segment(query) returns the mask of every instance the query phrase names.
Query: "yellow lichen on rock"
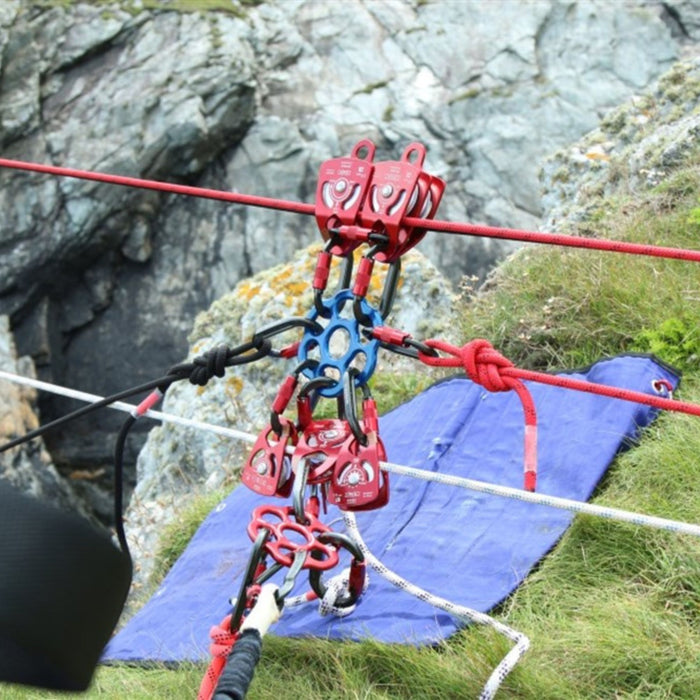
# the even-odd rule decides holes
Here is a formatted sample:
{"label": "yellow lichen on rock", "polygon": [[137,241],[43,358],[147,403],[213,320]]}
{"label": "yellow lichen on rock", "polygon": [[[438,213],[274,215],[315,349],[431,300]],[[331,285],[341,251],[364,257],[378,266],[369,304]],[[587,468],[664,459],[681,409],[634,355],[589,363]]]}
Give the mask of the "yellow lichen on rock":
{"label": "yellow lichen on rock", "polygon": [[239,376],[233,375],[226,378],[227,393],[237,395],[242,391],[243,387],[243,381]]}

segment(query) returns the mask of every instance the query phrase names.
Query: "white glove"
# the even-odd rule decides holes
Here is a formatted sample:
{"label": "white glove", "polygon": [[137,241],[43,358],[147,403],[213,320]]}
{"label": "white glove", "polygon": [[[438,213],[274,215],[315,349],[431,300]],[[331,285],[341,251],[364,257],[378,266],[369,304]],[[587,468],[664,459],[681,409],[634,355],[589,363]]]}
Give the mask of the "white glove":
{"label": "white glove", "polygon": [[244,620],[240,627],[241,633],[246,629],[254,629],[258,630],[261,636],[265,635],[271,625],[279,619],[281,612],[277,604],[275,593],[278,588],[275,584],[265,584],[262,587],[255,604]]}

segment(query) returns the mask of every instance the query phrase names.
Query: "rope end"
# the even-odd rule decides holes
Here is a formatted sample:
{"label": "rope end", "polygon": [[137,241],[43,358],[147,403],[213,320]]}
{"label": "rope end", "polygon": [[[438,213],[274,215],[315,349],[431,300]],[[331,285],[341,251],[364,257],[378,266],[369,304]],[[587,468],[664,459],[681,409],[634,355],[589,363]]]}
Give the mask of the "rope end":
{"label": "rope end", "polygon": [[532,471],[526,471],[524,475],[524,490],[531,492],[535,492],[536,488],[536,473]]}

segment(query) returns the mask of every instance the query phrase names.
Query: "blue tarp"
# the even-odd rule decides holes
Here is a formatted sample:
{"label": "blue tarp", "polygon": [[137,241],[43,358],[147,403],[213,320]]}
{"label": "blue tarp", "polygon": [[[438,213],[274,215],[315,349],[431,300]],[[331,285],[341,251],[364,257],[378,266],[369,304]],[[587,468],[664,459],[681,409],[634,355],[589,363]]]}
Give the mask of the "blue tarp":
{"label": "blue tarp", "polygon": [[[511,593],[563,534],[574,516],[566,511],[392,474],[390,504],[378,510],[357,515],[358,526],[372,552],[391,569],[430,592],[480,611],[487,612]],[[177,662],[208,659],[209,629],[230,611],[229,598],[236,597],[252,546],[246,531],[252,509],[263,503],[287,504],[279,499],[259,496],[241,485],[209,515],[153,597],[109,644],[104,660]],[[515,392],[491,394],[463,377],[440,382],[380,419],[380,432],[391,462],[518,488],[522,488],[523,412]],[[528,382],[538,413],[539,493],[586,501],[618,450],[629,445],[639,430],[653,419],[656,411],[642,405]],[[460,624],[455,619],[396,588],[377,575],[370,574],[370,586],[353,613],[346,618],[320,617],[315,603],[287,610],[273,630],[274,634],[356,640],[371,637],[382,641],[416,644],[434,643],[452,634]],[[675,387],[679,379],[671,369],[645,356],[624,356],[600,361],[586,370],[566,376],[655,394],[651,382],[663,378]],[[344,531],[340,513],[332,508],[321,519],[336,530]],[[307,590],[307,579],[301,576],[293,595]]]}

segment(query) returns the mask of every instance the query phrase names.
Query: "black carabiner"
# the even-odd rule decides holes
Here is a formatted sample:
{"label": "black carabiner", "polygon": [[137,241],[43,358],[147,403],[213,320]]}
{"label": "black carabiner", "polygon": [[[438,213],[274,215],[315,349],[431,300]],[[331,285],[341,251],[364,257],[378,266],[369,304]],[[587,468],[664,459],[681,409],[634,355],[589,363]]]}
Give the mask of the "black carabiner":
{"label": "black carabiner", "polygon": [[293,561],[283,580],[282,584],[275,593],[275,599],[281,611],[284,604],[284,600],[291,591],[301,570],[306,560],[307,551],[299,549],[295,553]]}
{"label": "black carabiner", "polygon": [[[374,324],[372,320],[362,309],[362,301],[364,297],[356,293],[353,298],[353,312],[356,320],[364,326],[372,327]],[[375,244],[365,253],[363,257],[369,259],[374,263],[374,256],[379,252],[380,252],[384,244]]]}
{"label": "black carabiner", "polygon": [[300,327],[310,331],[314,334],[321,334],[324,328],[314,320],[304,317],[291,317],[267,325],[254,333],[250,342],[253,347],[259,348],[267,339],[280,334],[287,330]]}
{"label": "black carabiner", "polygon": [[301,467],[301,472],[295,473],[292,496],[294,513],[297,520],[300,524],[305,525],[309,523],[304,506],[304,494],[307,485],[309,466],[306,459],[301,459],[299,463]]}
{"label": "black carabiner", "polygon": [[[342,290],[349,288],[352,279],[353,265],[353,256],[351,252],[343,256],[337,256],[343,259],[339,281],[336,288],[335,294]],[[318,289],[314,289],[314,303],[315,309],[318,315],[323,318],[330,318],[332,313],[323,303],[323,290]],[[324,252],[330,253],[333,246],[338,243],[338,235],[332,235],[324,247]],[[331,229],[330,233],[333,234]]]}
{"label": "black carabiner", "polygon": [[253,545],[247,567],[231,617],[230,628],[231,633],[237,632],[247,603],[247,588],[254,583],[255,574],[259,565],[265,557],[265,545],[270,534],[270,530],[262,529],[258,535]]}
{"label": "black carabiner", "polygon": [[[359,371],[355,368],[351,367],[345,374],[343,378],[343,391],[344,409],[345,417],[355,437],[362,446],[367,445],[368,437],[363,431],[359,421],[357,409],[357,402],[354,382],[355,378],[359,375]],[[372,398],[368,385],[362,385],[363,397],[365,399]]]}
{"label": "black carabiner", "polygon": [[379,308],[379,312],[383,320],[387,318],[392,309],[398,287],[398,283],[401,271],[401,258],[397,258],[394,262],[390,263],[386,277]]}
{"label": "black carabiner", "polygon": [[334,386],[337,384],[337,380],[326,376],[320,376],[311,379],[302,386],[298,394],[299,398],[306,398],[311,392],[321,388],[329,388]]}
{"label": "black carabiner", "polygon": [[[333,544],[338,548],[343,546],[353,557],[353,565],[364,564],[365,560],[365,556],[358,544],[349,536],[341,533],[333,532],[325,532],[318,535],[316,539],[323,544]],[[327,589],[321,578],[322,571],[316,569],[310,569],[309,574],[309,582],[312,589],[321,600],[325,596]],[[340,599],[335,601],[334,605],[341,608],[349,607],[357,602],[362,591],[349,589]],[[315,558],[320,555],[312,551],[311,556]]]}
{"label": "black carabiner", "polygon": [[[424,343],[409,336],[404,339],[402,345],[394,344],[382,341],[378,341],[381,347],[397,354],[415,359],[419,359],[419,353],[432,357],[438,357],[439,353],[433,348]],[[372,339],[372,329],[367,328],[362,330],[363,335],[368,339]]]}

